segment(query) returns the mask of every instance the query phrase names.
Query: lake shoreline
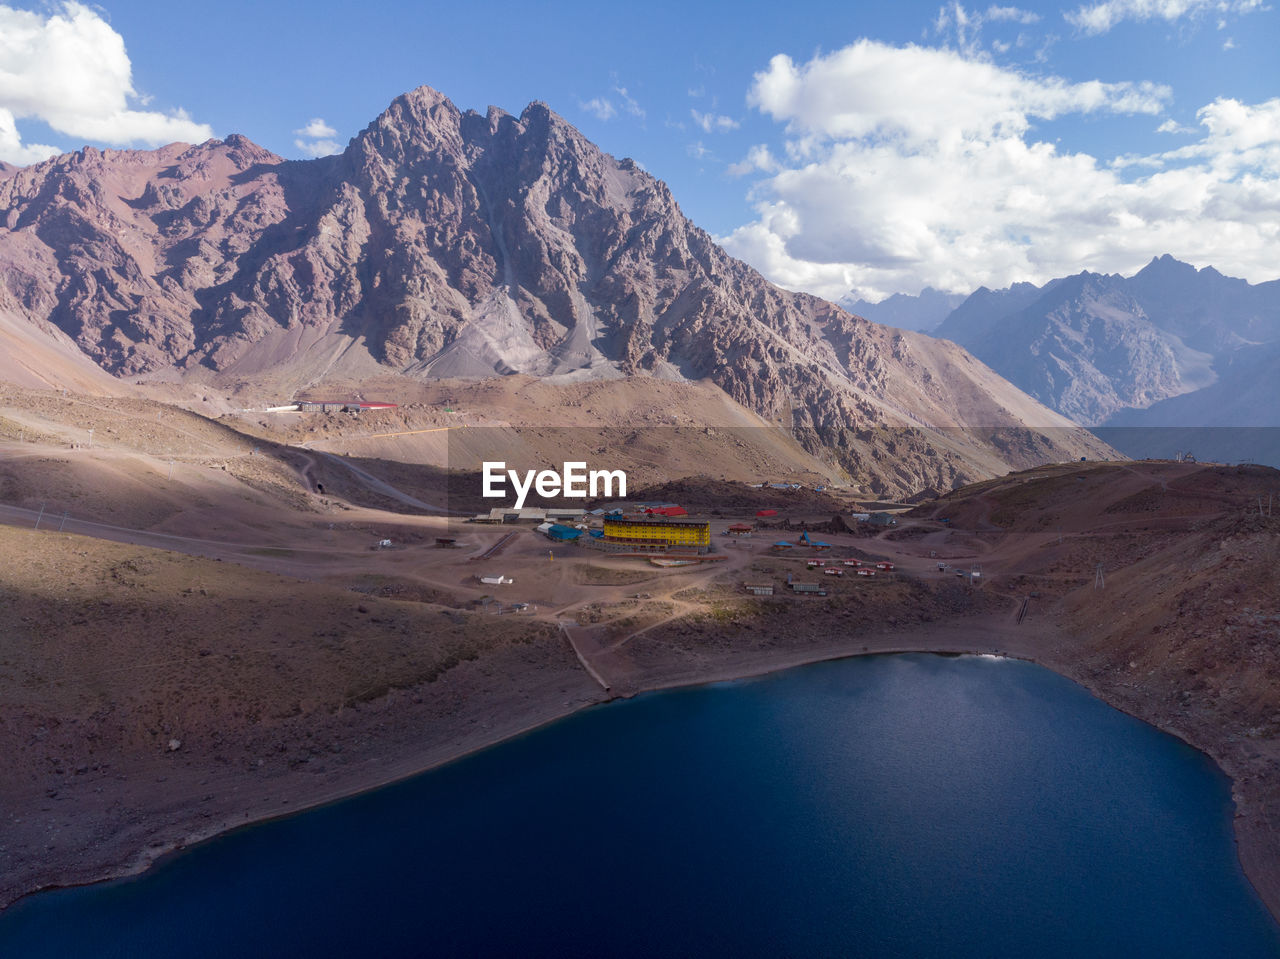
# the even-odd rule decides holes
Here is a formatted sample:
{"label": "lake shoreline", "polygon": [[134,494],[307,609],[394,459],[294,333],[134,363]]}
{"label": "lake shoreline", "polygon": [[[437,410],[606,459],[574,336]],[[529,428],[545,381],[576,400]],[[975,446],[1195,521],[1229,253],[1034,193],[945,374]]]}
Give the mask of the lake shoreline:
{"label": "lake shoreline", "polygon": [[[564,699],[563,675],[517,704],[507,698],[505,718],[480,706],[479,712],[493,721],[478,729],[475,708],[433,728],[434,741],[416,744],[399,736],[357,762],[308,782],[301,774],[264,779],[250,771],[221,782],[226,798],[215,811],[207,801],[185,808],[180,803],[161,812],[159,828],[141,829],[144,834],[170,833],[168,840],[137,846],[138,830],[111,833],[94,850],[98,868],[89,863],[45,863],[38,888],[0,888],[0,901],[5,906],[42,890],[77,886],[137,875],[167,856],[230,831],[287,816],[391,785],[528,733],[594,705],[641,693],[752,678],[814,663],[858,656],[903,653],[997,655],[1029,661],[1074,681],[1106,704],[1176,737],[1209,757],[1229,777],[1235,806],[1234,831],[1237,856],[1244,874],[1274,919],[1280,916],[1280,864],[1275,841],[1261,816],[1263,786],[1273,786],[1267,767],[1234,763],[1224,741],[1213,743],[1199,727],[1185,728],[1163,721],[1154,703],[1161,696],[1137,697],[1119,694],[1124,687],[1106,673],[1081,664],[1080,641],[1064,629],[1057,616],[1039,616],[1022,626],[1005,612],[960,616],[948,621],[905,625],[854,636],[835,637],[836,625],[812,614],[804,618],[812,639],[806,648],[778,647],[730,652],[693,667],[664,647],[672,638],[661,629],[645,635],[644,665],[625,678],[624,691],[607,693],[589,681],[571,687],[571,698]],[[359,720],[376,719],[396,703],[364,711]],[[254,801],[261,813],[243,812],[246,798]],[[376,731],[377,721],[361,724]]]}

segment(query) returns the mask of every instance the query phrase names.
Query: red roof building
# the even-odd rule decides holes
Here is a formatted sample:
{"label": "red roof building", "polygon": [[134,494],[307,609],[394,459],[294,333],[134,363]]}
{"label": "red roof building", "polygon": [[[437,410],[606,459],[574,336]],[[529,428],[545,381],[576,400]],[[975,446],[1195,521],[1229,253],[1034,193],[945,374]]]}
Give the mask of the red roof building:
{"label": "red roof building", "polygon": [[647,507],[641,510],[642,514],[657,515],[668,517],[678,517],[689,516],[688,512],[685,508],[678,506],[663,506],[659,507]]}

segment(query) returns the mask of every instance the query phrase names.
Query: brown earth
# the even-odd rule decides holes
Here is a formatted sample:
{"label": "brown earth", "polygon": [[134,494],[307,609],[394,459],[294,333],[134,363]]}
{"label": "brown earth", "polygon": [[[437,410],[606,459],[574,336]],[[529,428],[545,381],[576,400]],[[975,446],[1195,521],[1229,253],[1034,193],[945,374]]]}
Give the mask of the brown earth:
{"label": "brown earth", "polygon": [[[285,443],[268,418],[220,423],[137,398],[81,402],[73,395],[8,391],[0,400],[0,549],[12,560],[0,567],[0,762],[17,773],[0,782],[0,803],[17,813],[0,823],[1,902],[43,886],[85,881],[139,869],[160,853],[236,825],[383,784],[613,695],[768,670],[829,657],[890,650],[997,651],[1034,660],[1081,682],[1108,701],[1179,736],[1213,756],[1233,777],[1241,860],[1273,912],[1280,903],[1277,640],[1277,529],[1267,507],[1280,478],[1274,470],[1167,463],[1074,463],[1001,477],[921,506],[886,533],[823,533],[835,557],[891,558],[899,569],[870,578],[805,570],[806,551],[770,552],[777,530],[739,542],[720,535],[722,524],[754,516],[750,503],[714,522],[721,562],[671,570],[555,544],[522,527],[493,560],[472,561],[514,529],[475,526],[418,509],[409,514],[361,504],[428,492],[400,488],[414,464],[368,457],[380,487],[334,458]],[[387,424],[342,420],[329,443],[334,451]],[[826,502],[781,516],[793,529],[831,521]],[[784,591],[788,575],[827,586],[828,597],[794,597]],[[742,582],[773,583],[774,598],[744,596]],[[484,587],[480,573],[511,575],[512,586]],[[440,535],[458,539],[459,549],[434,548]],[[695,494],[720,487],[700,479],[689,483]]]}

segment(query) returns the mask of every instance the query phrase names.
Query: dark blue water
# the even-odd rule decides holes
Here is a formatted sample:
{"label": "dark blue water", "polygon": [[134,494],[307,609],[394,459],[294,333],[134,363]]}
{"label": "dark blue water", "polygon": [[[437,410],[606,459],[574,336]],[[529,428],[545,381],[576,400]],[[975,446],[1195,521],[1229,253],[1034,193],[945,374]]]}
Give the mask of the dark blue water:
{"label": "dark blue water", "polygon": [[0,916],[2,957],[474,956],[1257,957],[1280,955],[1280,934],[1241,874],[1232,846],[1228,782],[1202,755],[1101,703],[1064,679],[1027,663],[914,655],[863,658],[808,667],[758,680],[652,695],[599,708],[405,783],[286,820],[248,828],[179,855],[140,879],[35,896]]}

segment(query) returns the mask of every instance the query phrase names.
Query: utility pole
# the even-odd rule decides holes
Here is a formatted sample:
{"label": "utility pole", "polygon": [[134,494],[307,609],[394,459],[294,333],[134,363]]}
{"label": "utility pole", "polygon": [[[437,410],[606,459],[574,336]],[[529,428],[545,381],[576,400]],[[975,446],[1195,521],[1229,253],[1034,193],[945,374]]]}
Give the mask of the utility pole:
{"label": "utility pole", "polygon": [[44,513],[46,504],[43,501],[34,527],[35,531],[39,529],[39,526]]}
{"label": "utility pole", "polygon": [[68,515],[67,511],[64,511],[60,525],[58,530],[60,533],[63,531]]}
{"label": "utility pole", "polygon": [[1098,563],[1095,570],[1095,582],[1094,586],[1095,590],[1105,588],[1105,578],[1102,563]]}

